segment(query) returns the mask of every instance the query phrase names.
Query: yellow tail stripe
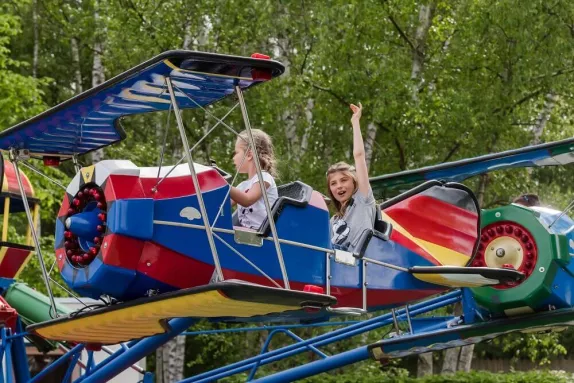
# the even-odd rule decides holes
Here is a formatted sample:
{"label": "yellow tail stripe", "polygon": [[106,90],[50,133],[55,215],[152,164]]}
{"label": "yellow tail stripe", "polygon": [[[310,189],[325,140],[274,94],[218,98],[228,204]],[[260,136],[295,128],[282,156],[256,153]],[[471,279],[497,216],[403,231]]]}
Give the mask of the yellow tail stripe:
{"label": "yellow tail stripe", "polygon": [[394,230],[396,230],[407,238],[415,243],[438,261],[441,265],[456,266],[465,266],[469,259],[469,256],[448,248],[415,237],[383,211],[382,212],[382,218],[392,224]]}

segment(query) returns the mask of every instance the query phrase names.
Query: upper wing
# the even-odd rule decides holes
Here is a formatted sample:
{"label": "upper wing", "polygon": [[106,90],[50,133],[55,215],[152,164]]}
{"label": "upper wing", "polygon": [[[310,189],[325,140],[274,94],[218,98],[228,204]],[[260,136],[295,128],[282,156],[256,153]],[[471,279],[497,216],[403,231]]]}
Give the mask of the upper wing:
{"label": "upper wing", "polygon": [[233,93],[235,86],[240,86],[243,90],[259,83],[281,75],[284,71],[284,67],[281,63],[271,60],[187,51],[167,51],[69,100],[34,117],[0,133],[0,149],[28,149],[34,157],[54,156],[64,159],[74,155],[80,155],[112,144],[125,138],[125,134],[118,123],[121,117],[143,113],[166,110],[170,109],[170,98],[166,83],[166,77],[170,77],[173,83],[179,108],[184,109],[208,105],[224,98]]}
{"label": "upper wing", "polygon": [[435,179],[439,180],[459,182],[474,176],[492,171],[513,168],[558,165],[562,165],[574,162],[574,138],[543,144],[457,161],[411,170],[370,178],[371,185],[376,198],[385,198],[413,187],[422,182]]}

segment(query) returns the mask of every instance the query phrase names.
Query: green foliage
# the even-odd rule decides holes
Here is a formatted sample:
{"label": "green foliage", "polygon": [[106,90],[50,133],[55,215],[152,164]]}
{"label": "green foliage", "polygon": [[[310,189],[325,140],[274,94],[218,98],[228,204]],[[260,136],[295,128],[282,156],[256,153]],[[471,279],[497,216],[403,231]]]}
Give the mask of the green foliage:
{"label": "green foliage", "polygon": [[[102,59],[108,79],[166,50],[181,48],[186,41],[190,49],[229,54],[247,55],[263,52],[284,63],[288,69],[282,77],[245,93],[252,124],[273,136],[283,184],[298,178],[325,193],[325,171],[329,164],[341,160],[352,161],[349,102],[363,102],[363,128],[374,127],[375,134],[370,172],[372,176],[524,146],[532,143],[534,126],[545,108],[548,94],[558,96],[542,134],[543,142],[574,136],[571,52],[574,2],[464,0],[427,2],[411,1],[348,0],[280,2],[268,0],[220,0],[76,1],[38,2],[39,30],[37,41],[33,30],[31,1],[9,0],[0,4],[0,130],[31,117],[49,106],[56,105],[91,85],[95,39],[106,40]],[[173,116],[149,114],[123,120],[128,139],[105,150],[106,158],[129,159],[139,166],[158,165],[165,133],[167,137],[163,164],[172,164],[181,158],[182,149]],[[574,175],[569,168],[549,168],[530,171],[522,169],[489,174],[482,206],[489,207],[507,203],[520,192],[536,192],[547,205],[563,208],[570,202],[574,183]],[[187,338],[187,374],[192,374],[256,354],[263,342],[260,333],[200,336]],[[556,335],[510,335],[476,349],[484,355],[530,359],[543,363],[573,347],[572,331]],[[41,216],[42,250],[49,269],[53,262],[54,219],[63,197],[62,190],[45,179],[25,170],[42,202]],[[193,155],[198,162],[216,159],[220,167],[233,172],[231,159],[235,136],[220,125]],[[216,120],[198,111],[183,111],[189,139],[192,146]],[[321,379],[362,380],[362,375],[385,381],[377,366],[371,363],[341,375],[321,375]],[[340,352],[382,338],[383,329],[324,348],[329,352]],[[422,4],[434,4],[431,24],[425,41],[417,41]],[[66,186],[75,172],[69,162],[55,169],[34,164]],[[40,290],[44,290],[35,255],[21,278]],[[278,364],[277,369],[311,362],[314,357],[303,353]],[[478,374],[440,379],[476,379],[451,381],[518,381]],[[221,118],[236,101],[231,99],[207,108]],[[243,121],[237,108],[226,121],[235,131],[243,130]],[[25,231],[25,221],[15,220],[9,234],[21,239]],[[507,379],[538,380],[538,375],[518,374],[500,376]],[[424,50],[421,71],[414,74],[413,57]],[[323,333],[326,329],[296,330],[298,336],[309,337]],[[79,42],[79,64],[72,63],[72,38]],[[31,77],[35,42],[38,49],[37,79]],[[280,335],[271,343],[274,349],[291,341]],[[200,322],[194,330],[229,327]],[[466,183],[478,192],[478,178]],[[411,381],[400,375],[388,379]],[[87,165],[89,156],[79,160]]]}
{"label": "green foliage", "polygon": [[506,335],[492,340],[487,344],[481,345],[477,345],[475,352],[479,357],[494,358],[506,358],[510,357],[514,361],[521,359],[526,359],[544,365],[550,364],[551,360],[567,354],[567,350],[560,341],[562,335],[558,332],[546,334],[525,334],[519,333]]}
{"label": "green foliage", "polygon": [[317,382],[334,383],[376,383],[445,383],[529,383],[533,382],[564,383],[572,381],[572,377],[566,374],[545,372],[516,372],[504,374],[500,374],[484,372],[459,373],[451,375],[434,375],[421,378],[412,378],[405,374],[392,374],[370,373],[364,369],[343,375],[323,374],[301,381],[307,383],[313,383]]}
{"label": "green foliage", "polygon": [[[568,383],[574,381],[574,376],[560,371],[543,371],[523,372],[501,373],[480,372],[461,373],[445,375],[433,375],[420,378],[409,377],[407,371],[399,369],[395,369],[391,371],[384,372],[373,362],[364,362],[356,365],[355,368],[329,373],[325,373],[301,380],[302,383],[529,383],[533,382],[556,383]],[[243,374],[231,378],[223,379],[222,382],[229,383],[242,382],[246,381],[247,375]]]}
{"label": "green foliage", "polygon": [[45,80],[40,81],[29,76],[19,74],[14,70],[29,64],[11,57],[10,42],[19,35],[21,31],[20,18],[5,12],[7,7],[4,5],[0,5],[0,93],[2,96],[0,99],[0,129],[4,129],[24,119],[40,112],[44,109],[45,105],[42,99],[43,92],[39,89],[48,82]]}

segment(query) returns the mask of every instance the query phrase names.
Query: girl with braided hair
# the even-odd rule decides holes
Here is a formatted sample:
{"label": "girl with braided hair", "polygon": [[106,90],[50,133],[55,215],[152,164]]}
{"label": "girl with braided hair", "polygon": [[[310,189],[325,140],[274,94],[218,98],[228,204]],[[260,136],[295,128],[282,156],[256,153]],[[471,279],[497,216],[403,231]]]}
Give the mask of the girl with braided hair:
{"label": "girl with braided hair", "polygon": [[[232,200],[232,204],[237,204],[239,222],[242,226],[257,230],[267,215],[261,187],[261,183],[257,175],[253,152],[249,147],[247,131],[240,132],[235,145],[235,153],[233,159],[236,168],[239,173],[248,175],[248,180],[241,183],[236,187],[231,187],[230,195]],[[269,201],[271,207],[278,197],[277,187],[274,178],[277,174],[276,167],[276,161],[272,141],[269,135],[258,129],[252,129],[252,134],[261,167],[263,179]]]}

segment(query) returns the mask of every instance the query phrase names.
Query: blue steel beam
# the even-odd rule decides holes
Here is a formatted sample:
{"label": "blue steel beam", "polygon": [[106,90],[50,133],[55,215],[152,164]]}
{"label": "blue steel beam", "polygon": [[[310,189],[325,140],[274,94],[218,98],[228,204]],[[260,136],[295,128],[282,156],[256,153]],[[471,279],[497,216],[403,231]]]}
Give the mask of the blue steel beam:
{"label": "blue steel beam", "polygon": [[81,380],[85,383],[99,383],[108,381],[159,347],[166,343],[171,339],[179,335],[198,320],[195,318],[177,318],[169,321],[169,326],[170,330],[164,334],[160,334],[141,340],[126,351],[122,347],[118,350],[121,354],[102,367],[98,365],[93,369],[91,374]]}
{"label": "blue steel beam", "polygon": [[284,382],[291,382],[328,371],[337,368],[368,359],[371,355],[368,351],[368,346],[364,346],[359,348],[345,352],[320,360],[297,367],[258,379],[252,382],[266,383],[271,382],[277,383]]}
{"label": "blue steel beam", "polygon": [[[180,381],[180,383],[207,383],[249,370],[258,364],[263,365],[298,354],[306,350],[309,345],[318,347],[345,339],[369,331],[382,327],[392,322],[392,316],[390,313],[377,317],[309,339],[305,341],[291,345],[226,366],[191,377]],[[410,311],[411,315],[416,315],[428,312],[441,307],[456,303],[461,300],[461,292],[457,290],[447,294],[410,306]],[[405,309],[397,311],[399,316],[405,315]]]}
{"label": "blue steel beam", "polygon": [[34,376],[29,383],[34,383],[42,381],[46,377],[54,370],[64,363],[69,359],[77,354],[81,353],[84,347],[84,344],[78,344],[65,354],[56,360],[47,367]]}
{"label": "blue steel beam", "polygon": [[[25,345],[23,337],[17,336],[12,338],[13,345],[14,367],[15,376],[18,383],[23,382],[28,382],[30,379],[30,375],[28,362]],[[20,318],[18,318],[16,324],[16,334],[24,333],[24,331]]]}

